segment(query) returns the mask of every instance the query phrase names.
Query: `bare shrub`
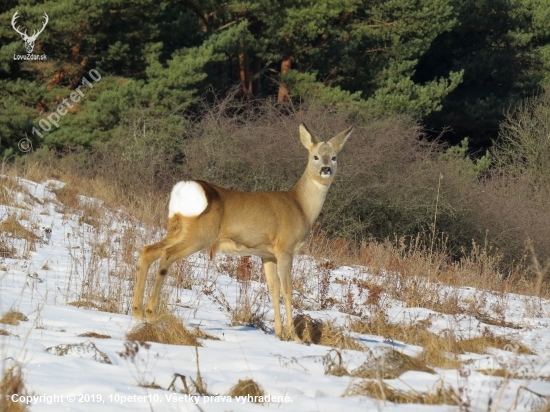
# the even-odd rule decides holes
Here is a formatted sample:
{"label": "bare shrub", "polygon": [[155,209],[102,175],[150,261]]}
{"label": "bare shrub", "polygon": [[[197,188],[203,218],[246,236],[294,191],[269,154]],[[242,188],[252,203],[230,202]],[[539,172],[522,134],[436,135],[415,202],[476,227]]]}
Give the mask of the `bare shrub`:
{"label": "bare shrub", "polygon": [[[509,111],[500,126],[499,137],[491,153],[494,159],[495,168],[492,178],[485,183],[486,194],[483,198],[483,211],[494,231],[493,236],[497,237],[497,245],[503,250],[514,251],[517,256],[524,251],[525,240],[530,239],[539,258],[543,261],[550,259],[550,246],[546,240],[550,227],[550,92],[546,92],[536,97],[526,99]],[[489,206],[499,204],[498,210]]]}
{"label": "bare shrub", "polygon": [[100,363],[113,364],[109,358],[105,353],[98,349],[96,345],[89,340],[81,343],[67,344],[62,344],[55,346],[46,348],[46,351],[52,354],[59,356],[69,356],[90,357]]}
{"label": "bare shrub", "polygon": [[547,202],[550,188],[550,176],[548,172],[550,168],[550,94],[548,91],[535,97],[525,99],[507,113],[504,121],[500,124],[499,139],[492,153],[499,172],[510,177],[523,176],[526,180],[532,196],[538,197],[540,201]]}
{"label": "bare shrub", "polygon": [[[148,342],[142,341],[129,340],[129,341],[124,342],[124,351],[119,352],[117,353],[121,358],[125,360],[135,368],[135,373],[131,372],[137,381],[137,385],[141,387],[159,389],[163,389],[158,385],[156,384],[154,378],[151,381],[148,377],[149,373],[148,369],[149,367],[150,355],[149,350],[151,346]],[[145,355],[142,354],[145,350]]]}
{"label": "bare shrub", "polygon": [[324,310],[328,309],[334,303],[330,296],[329,296],[332,273],[331,272],[335,267],[334,263],[329,260],[326,260],[318,265],[317,273],[318,293],[319,309]]}
{"label": "bare shrub", "polygon": [[183,390],[179,391],[189,395],[194,395],[209,396],[210,394],[207,389],[207,386],[205,381],[202,377],[200,370],[199,361],[199,355],[198,348],[199,347],[195,346],[196,364],[196,369],[197,371],[195,379],[188,377],[191,383],[189,386],[187,382],[187,377],[178,373],[174,373],[172,381],[167,390],[176,390],[176,382],[179,377],[183,385]]}
{"label": "bare shrub", "polygon": [[264,277],[260,266],[254,260],[249,257],[234,258],[230,256],[224,256],[220,265],[220,269],[226,272],[232,277],[236,279],[237,295],[235,306],[229,303],[222,291],[206,291],[207,296],[211,296],[211,299],[220,305],[220,308],[226,312],[230,318],[230,326],[236,326],[240,325],[254,327],[267,332],[268,328],[265,323],[268,309],[267,305],[268,301],[268,293],[264,284],[258,282]]}

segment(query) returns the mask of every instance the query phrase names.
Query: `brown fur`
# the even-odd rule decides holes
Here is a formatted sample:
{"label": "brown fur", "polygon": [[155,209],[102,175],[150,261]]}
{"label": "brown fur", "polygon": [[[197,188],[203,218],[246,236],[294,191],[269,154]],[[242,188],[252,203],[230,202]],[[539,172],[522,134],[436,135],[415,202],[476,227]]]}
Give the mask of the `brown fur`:
{"label": "brown fur", "polygon": [[336,171],[336,156],[351,133],[351,127],[324,144],[300,124],[300,139],[309,152],[309,158],[306,170],[292,191],[276,191],[252,193],[226,189],[203,181],[197,181],[204,190],[207,200],[207,207],[199,216],[187,217],[177,213],[168,221],[168,233],[162,241],[143,248],[141,256],[133,304],[133,313],[136,318],[142,318],[145,281],[149,267],[157,259],[161,259],[152,294],[145,312],[148,321],[155,318],[161,289],[167,269],[176,261],[202,250],[209,251],[211,258],[217,251],[242,256],[256,255],[261,258],[274,305],[275,317],[275,332],[277,336],[282,336],[279,298],[282,290],[287,317],[286,326],[290,335],[298,341],[292,322],[292,286],[291,273],[293,258],[304,245],[313,225],[319,214]]}

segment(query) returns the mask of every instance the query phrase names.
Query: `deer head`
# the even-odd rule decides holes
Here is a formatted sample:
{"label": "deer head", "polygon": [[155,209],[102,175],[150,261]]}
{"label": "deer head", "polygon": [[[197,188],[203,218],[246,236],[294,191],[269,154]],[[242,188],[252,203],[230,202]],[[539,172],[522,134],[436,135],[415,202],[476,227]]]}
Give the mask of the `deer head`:
{"label": "deer head", "polygon": [[310,153],[307,170],[310,179],[322,185],[327,186],[331,184],[335,175],[337,167],[337,156],[343,146],[351,134],[353,128],[351,127],[337,135],[327,142],[321,142],[314,134],[310,132],[304,124],[299,125],[300,137],[302,143]]}
{"label": "deer head", "polygon": [[39,30],[34,30],[32,36],[27,36],[27,29],[24,33],[19,30],[19,27],[16,27],[16,21],[18,17],[18,11],[16,11],[12,18],[12,26],[17,33],[21,35],[22,39],[27,43],[26,50],[28,54],[32,53],[34,48],[35,42],[37,38],[45,28],[49,20],[48,14],[44,13],[44,20],[43,27]]}

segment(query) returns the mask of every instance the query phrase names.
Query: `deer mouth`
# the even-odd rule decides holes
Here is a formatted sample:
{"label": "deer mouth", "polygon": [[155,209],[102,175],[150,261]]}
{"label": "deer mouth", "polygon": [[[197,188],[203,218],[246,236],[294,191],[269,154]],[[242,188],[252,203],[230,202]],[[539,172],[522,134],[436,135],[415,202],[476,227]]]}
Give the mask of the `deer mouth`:
{"label": "deer mouth", "polygon": [[329,167],[322,167],[320,173],[321,177],[326,178],[330,177],[332,173],[331,168]]}

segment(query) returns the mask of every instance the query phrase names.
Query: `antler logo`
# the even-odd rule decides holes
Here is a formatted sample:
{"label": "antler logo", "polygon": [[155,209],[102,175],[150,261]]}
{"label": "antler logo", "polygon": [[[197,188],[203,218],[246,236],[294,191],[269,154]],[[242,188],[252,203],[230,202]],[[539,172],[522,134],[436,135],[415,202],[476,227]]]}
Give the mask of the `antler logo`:
{"label": "antler logo", "polygon": [[16,21],[19,16],[17,10],[11,19],[12,26],[16,32],[22,36],[23,41],[25,41],[27,45],[26,46],[26,50],[28,54],[31,54],[33,51],[36,39],[42,32],[46,26],[49,20],[48,14],[44,13],[44,20],[43,27],[39,30],[34,30],[32,36],[27,36],[27,29],[24,33],[19,30],[19,27],[16,27]]}

